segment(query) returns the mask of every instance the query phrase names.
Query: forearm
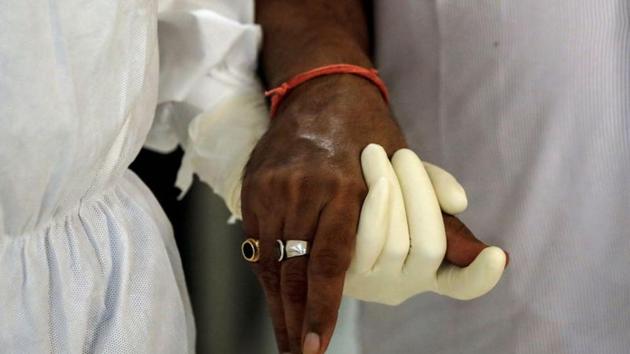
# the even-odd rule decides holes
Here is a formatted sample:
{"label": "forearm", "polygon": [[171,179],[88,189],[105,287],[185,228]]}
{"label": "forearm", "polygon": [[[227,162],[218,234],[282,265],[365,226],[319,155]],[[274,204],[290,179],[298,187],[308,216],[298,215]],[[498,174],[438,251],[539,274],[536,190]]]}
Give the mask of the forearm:
{"label": "forearm", "polygon": [[364,0],[310,0],[306,1],[284,0],[257,0],[256,5],[257,22],[262,26],[264,35],[261,57],[262,68],[268,87],[274,87],[299,73],[322,65],[346,63],[369,67],[373,66],[369,57],[369,34]]}

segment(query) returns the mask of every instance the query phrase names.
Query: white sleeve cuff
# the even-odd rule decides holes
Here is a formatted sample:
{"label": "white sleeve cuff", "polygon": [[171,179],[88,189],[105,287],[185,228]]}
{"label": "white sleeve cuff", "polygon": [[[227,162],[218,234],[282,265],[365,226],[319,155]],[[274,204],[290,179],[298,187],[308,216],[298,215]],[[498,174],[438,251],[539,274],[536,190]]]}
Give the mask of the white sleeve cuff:
{"label": "white sleeve cuff", "polygon": [[185,193],[196,174],[218,194],[224,198],[229,209],[236,215],[240,215],[240,182],[243,169],[257,141],[267,129],[268,115],[260,83],[256,75],[257,56],[261,41],[261,28],[253,23],[253,0],[212,1],[202,5],[200,1],[190,0],[162,4],[158,28],[161,64],[158,103],[155,121],[144,146],[160,152],[168,152],[181,145],[185,152],[175,185]]}

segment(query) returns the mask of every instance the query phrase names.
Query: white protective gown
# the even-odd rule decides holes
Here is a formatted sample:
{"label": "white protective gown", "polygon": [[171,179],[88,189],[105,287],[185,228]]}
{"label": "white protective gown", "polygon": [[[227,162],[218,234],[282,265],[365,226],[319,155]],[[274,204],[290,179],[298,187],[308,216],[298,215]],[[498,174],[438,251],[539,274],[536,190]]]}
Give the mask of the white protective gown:
{"label": "white protective gown", "polygon": [[[158,3],[151,0],[56,0],[48,1],[0,1],[0,353],[181,353],[194,351],[194,325],[180,263],[169,222],[148,189],[128,168],[144,143],[152,123],[158,96],[158,62],[161,56],[166,61],[159,101],[170,107],[185,103],[189,113],[209,110],[241,85],[256,89],[252,82],[260,31],[253,22],[253,1],[170,1],[159,3],[163,18],[160,24],[164,44],[158,53]],[[158,129],[170,120],[167,109],[152,135],[152,146],[174,147],[172,132]],[[174,38],[186,38],[187,49]]]}
{"label": "white protective gown", "polygon": [[395,308],[365,304],[361,309],[362,353],[503,354],[555,354],[628,353],[630,346],[630,121],[630,2],[626,0],[580,1],[571,0],[379,1],[375,8],[377,64],[390,89],[392,106],[414,150],[422,157],[450,170],[466,188],[470,207],[461,217],[480,238],[509,250],[512,260],[500,283],[487,295],[467,303],[433,295],[421,295]]}

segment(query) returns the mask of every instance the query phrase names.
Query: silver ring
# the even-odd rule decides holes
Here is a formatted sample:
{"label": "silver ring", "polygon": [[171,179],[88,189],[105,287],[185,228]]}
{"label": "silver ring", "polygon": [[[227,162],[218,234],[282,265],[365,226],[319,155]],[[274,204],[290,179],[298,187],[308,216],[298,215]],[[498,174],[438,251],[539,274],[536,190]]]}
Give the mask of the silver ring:
{"label": "silver ring", "polygon": [[278,262],[280,262],[284,259],[285,255],[285,247],[282,241],[283,240],[276,240],[279,246],[279,253]]}
{"label": "silver ring", "polygon": [[287,240],[284,248],[284,252],[287,258],[289,258],[308,255],[309,251],[308,242],[301,240]]}

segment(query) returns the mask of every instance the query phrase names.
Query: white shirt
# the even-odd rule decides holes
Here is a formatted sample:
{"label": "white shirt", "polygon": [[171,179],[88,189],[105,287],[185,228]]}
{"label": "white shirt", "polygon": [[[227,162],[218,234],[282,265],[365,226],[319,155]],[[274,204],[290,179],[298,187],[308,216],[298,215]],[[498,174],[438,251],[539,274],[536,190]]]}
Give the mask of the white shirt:
{"label": "white shirt", "polygon": [[360,322],[363,353],[467,353],[472,354],[541,353],[624,353],[630,345],[630,196],[630,3],[626,0],[586,1],[506,1],[482,0],[474,1],[376,1],[376,62],[391,91],[391,104],[414,150],[424,159],[439,164],[455,174],[467,190],[470,208],[461,217],[479,238],[510,251],[511,263],[498,286],[486,296],[470,302],[461,302],[434,295],[421,295],[396,308],[364,304]]}
{"label": "white shirt", "polygon": [[[251,86],[260,31],[253,23],[253,2],[248,0],[227,2],[169,1],[161,3],[160,40],[162,49],[158,52],[158,3],[150,0],[57,0],[49,1],[0,1],[0,230],[0,351],[11,353],[78,353],[82,352],[153,353],[194,352],[194,327],[180,263],[170,225],[152,194],[128,168],[148,135],[157,103],[185,103],[196,112],[210,109],[241,81]],[[170,146],[169,134],[152,134],[152,145]],[[188,49],[172,38],[187,38]],[[164,62],[162,73],[158,72],[159,56]],[[158,75],[162,85],[158,96]]]}

